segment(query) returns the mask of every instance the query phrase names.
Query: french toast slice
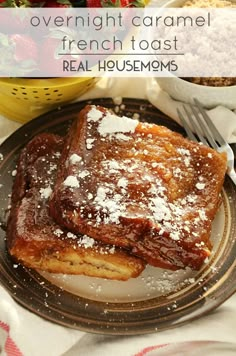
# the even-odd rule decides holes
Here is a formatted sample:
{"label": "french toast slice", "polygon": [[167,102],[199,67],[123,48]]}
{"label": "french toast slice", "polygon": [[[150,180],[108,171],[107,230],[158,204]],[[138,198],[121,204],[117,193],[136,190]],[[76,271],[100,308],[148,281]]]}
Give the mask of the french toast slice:
{"label": "french toast slice", "polygon": [[9,252],[14,258],[25,266],[55,273],[72,274],[83,274],[89,276],[120,280],[126,280],[132,277],[136,277],[142,272],[145,267],[145,262],[138,258],[119,248],[109,245],[102,244],[98,242],[86,235],[74,234],[67,230],[63,229],[57,224],[53,220],[49,215],[48,206],[49,197],[52,192],[59,159],[64,142],[62,138],[58,136],[44,133],[37,136],[24,148],[20,156],[17,169],[17,174],[14,182],[12,194],[12,206],[7,226],[7,232],[6,239]]}
{"label": "french toast slice", "polygon": [[211,245],[210,238],[212,223],[220,203],[220,195],[226,170],[226,158],[224,154],[220,154],[210,148],[190,141],[165,127],[141,122],[125,117],[118,117],[102,107],[86,106],[81,112],[69,131],[61,158],[61,169],[58,173],[54,191],[50,199],[50,213],[58,223],[76,233],[79,232],[90,236],[99,241],[128,249],[134,254],[143,258],[151,265],[174,270],[189,267],[198,271],[210,255]]}

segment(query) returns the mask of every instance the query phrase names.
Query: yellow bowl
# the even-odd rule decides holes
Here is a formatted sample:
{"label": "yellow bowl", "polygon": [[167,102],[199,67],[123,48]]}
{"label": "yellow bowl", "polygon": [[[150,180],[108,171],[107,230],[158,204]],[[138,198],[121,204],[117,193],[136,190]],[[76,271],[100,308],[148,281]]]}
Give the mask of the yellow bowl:
{"label": "yellow bowl", "polygon": [[26,122],[60,105],[74,100],[80,96],[96,83],[97,78],[91,78],[59,78],[37,79],[13,78],[0,78],[0,114],[12,120],[18,121],[22,123]]}

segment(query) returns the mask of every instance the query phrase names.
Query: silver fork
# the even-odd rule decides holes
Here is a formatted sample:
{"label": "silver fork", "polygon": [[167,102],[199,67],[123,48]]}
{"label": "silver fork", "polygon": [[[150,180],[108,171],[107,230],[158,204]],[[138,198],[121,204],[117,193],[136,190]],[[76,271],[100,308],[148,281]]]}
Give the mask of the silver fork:
{"label": "silver fork", "polygon": [[[225,152],[227,156],[227,173],[234,183],[236,185],[236,173],[234,167],[234,154],[231,148],[221,135],[198,100],[194,99],[195,106],[191,104],[183,105],[183,113],[178,108],[177,110],[179,117],[188,137],[192,140],[198,142],[202,142],[203,144],[211,147],[220,153]],[[188,119],[192,127],[193,131],[191,130],[190,126],[187,121]],[[186,115],[187,120],[185,118]]]}

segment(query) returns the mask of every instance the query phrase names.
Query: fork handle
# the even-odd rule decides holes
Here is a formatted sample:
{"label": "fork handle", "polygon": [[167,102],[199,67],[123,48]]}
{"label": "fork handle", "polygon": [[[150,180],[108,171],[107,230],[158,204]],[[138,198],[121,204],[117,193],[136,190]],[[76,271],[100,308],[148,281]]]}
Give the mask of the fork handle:
{"label": "fork handle", "polygon": [[230,144],[230,145],[234,153],[235,159],[236,162],[236,143],[234,143]]}
{"label": "fork handle", "polygon": [[236,186],[236,173],[234,169],[232,169],[227,172],[229,176]]}

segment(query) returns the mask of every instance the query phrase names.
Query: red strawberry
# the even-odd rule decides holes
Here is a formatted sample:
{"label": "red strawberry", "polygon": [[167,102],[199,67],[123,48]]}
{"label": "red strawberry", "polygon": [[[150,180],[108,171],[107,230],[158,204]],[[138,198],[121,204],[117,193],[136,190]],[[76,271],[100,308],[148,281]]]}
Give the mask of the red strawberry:
{"label": "red strawberry", "polygon": [[50,75],[53,73],[57,76],[61,76],[63,56],[58,55],[60,52],[61,44],[61,40],[55,38],[47,37],[42,44],[39,55],[39,65],[41,73],[45,75],[46,76]]}
{"label": "red strawberry", "polygon": [[68,0],[47,0],[45,3],[44,7],[51,8],[49,7],[54,8],[65,8],[72,7],[72,5],[70,1]]}
{"label": "red strawberry", "polygon": [[144,1],[142,0],[87,0],[87,7],[115,7],[119,8],[136,7],[144,7],[145,5]]}
{"label": "red strawberry", "polygon": [[38,52],[36,44],[30,36],[26,35],[20,35],[16,34],[12,35],[7,35],[1,34],[0,41],[0,51],[1,49],[0,63],[1,73],[7,74],[9,76],[24,76],[25,73],[31,73],[35,71],[36,67],[36,63]]}
{"label": "red strawberry", "polygon": [[92,8],[100,8],[102,7],[101,2],[101,0],[87,0],[86,5],[87,3],[87,7]]}
{"label": "red strawberry", "polygon": [[102,7],[129,7],[129,4],[132,3],[128,0],[103,0],[101,1],[102,3]]}
{"label": "red strawberry", "polygon": [[13,54],[14,59],[18,62],[31,60],[33,61],[37,61],[38,57],[38,49],[36,44],[31,37],[27,35],[14,34],[9,36],[10,44],[11,42],[14,46],[14,56]]}

